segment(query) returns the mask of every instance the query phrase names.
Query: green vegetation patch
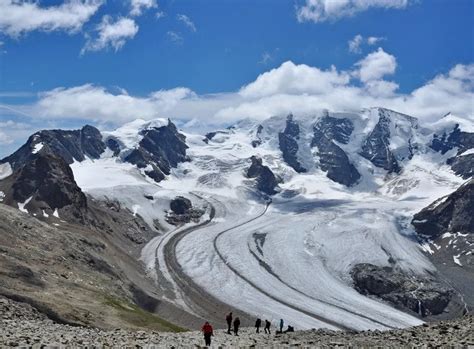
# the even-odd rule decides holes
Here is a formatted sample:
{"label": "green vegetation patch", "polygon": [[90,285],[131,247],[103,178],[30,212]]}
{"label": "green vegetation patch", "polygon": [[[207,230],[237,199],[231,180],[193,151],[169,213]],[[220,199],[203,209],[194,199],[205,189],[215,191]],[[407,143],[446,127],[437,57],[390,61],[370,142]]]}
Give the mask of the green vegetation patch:
{"label": "green vegetation patch", "polygon": [[127,301],[116,298],[112,296],[106,295],[104,298],[104,303],[116,309],[119,313],[120,318],[137,327],[169,332],[183,332],[187,330],[167,321],[154,314],[142,309],[138,306]]}

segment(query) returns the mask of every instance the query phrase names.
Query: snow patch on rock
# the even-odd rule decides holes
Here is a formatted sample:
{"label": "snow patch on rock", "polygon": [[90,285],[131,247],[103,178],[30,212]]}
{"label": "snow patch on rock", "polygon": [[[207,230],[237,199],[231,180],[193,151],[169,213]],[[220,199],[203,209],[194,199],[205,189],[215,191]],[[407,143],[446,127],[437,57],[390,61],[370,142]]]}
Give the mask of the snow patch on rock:
{"label": "snow patch on rock", "polygon": [[25,206],[32,200],[33,196],[30,197],[24,202],[22,203],[17,203],[18,205],[18,207],[21,212],[28,213],[28,210],[24,208],[26,207]]}
{"label": "snow patch on rock", "polygon": [[32,149],[32,154],[36,154],[44,147],[44,143],[40,142],[40,143],[35,144],[33,150]]}

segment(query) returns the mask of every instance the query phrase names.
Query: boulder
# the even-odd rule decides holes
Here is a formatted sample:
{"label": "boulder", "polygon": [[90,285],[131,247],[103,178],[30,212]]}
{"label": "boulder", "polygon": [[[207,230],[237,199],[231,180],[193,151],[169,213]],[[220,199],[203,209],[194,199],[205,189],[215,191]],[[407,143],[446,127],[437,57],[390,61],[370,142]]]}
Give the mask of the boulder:
{"label": "boulder", "polygon": [[191,208],[192,208],[192,204],[190,200],[184,197],[180,196],[178,196],[170,202],[170,209],[176,214],[183,214],[188,213]]}

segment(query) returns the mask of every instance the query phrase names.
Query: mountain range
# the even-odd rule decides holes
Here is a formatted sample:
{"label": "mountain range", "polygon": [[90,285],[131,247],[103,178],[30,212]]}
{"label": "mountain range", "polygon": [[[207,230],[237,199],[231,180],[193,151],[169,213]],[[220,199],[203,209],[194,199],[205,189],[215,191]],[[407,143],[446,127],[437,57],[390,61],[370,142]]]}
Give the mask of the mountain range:
{"label": "mountain range", "polygon": [[254,316],[284,320],[298,328],[363,329],[384,329],[405,327],[436,319],[454,318],[472,310],[474,282],[474,121],[449,114],[432,124],[424,124],[414,117],[383,108],[369,108],[356,113],[322,112],[308,115],[279,115],[260,121],[245,119],[227,128],[200,135],[180,131],[170,119],[136,120],[109,132],[87,125],[79,130],[44,130],[31,135],[21,148],[0,161],[0,295],[29,303],[59,322],[112,328],[118,326],[174,329],[176,325],[193,329],[205,319],[221,323],[223,314],[231,308],[240,313],[243,323],[250,325]]}

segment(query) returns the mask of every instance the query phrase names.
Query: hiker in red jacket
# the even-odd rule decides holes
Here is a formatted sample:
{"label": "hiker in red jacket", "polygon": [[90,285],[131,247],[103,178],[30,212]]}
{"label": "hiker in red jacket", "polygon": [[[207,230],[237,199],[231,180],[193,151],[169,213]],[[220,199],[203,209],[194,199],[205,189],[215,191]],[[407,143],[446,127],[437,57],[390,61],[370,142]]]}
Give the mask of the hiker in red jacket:
{"label": "hiker in red jacket", "polygon": [[209,322],[205,322],[205,323],[202,328],[202,331],[204,335],[205,343],[206,346],[210,346],[211,344],[211,336],[213,336],[213,329]]}

